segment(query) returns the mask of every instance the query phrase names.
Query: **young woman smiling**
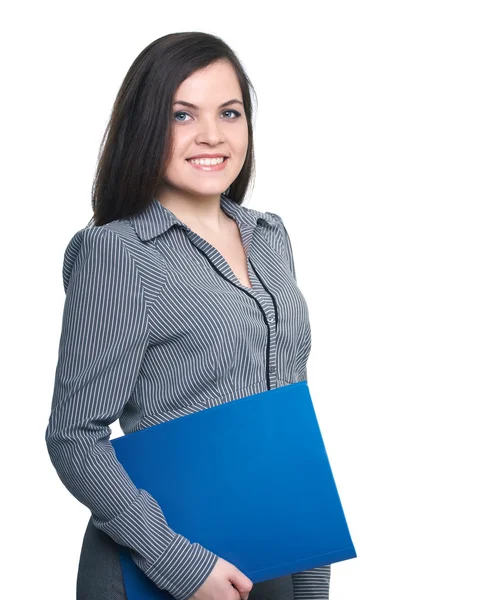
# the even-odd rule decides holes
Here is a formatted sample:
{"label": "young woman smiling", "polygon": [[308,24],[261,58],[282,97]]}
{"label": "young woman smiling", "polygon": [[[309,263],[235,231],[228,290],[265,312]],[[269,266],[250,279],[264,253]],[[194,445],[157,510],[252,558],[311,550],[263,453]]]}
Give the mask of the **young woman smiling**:
{"label": "young woman smiling", "polygon": [[177,600],[317,600],[329,598],[330,565],[255,584],[234,565],[170,528],[158,502],[145,490],[136,487],[116,457],[109,439],[111,423],[118,420],[125,434],[253,394],[307,379],[306,368],[311,343],[308,307],[297,284],[292,249],[286,228],[279,214],[254,210],[242,205],[254,173],[251,84],[235,53],[219,37],[199,32],[169,34],[148,45],[133,62],[120,88],[104,138],[93,189],[92,222],[74,234],[65,251],[63,277],[66,295],[50,419],[46,432],[47,447],[60,479],[73,495],[92,511],[82,544],[77,581],[77,600],[127,600],[117,545],[127,546],[135,563],[158,588],[166,590]]}

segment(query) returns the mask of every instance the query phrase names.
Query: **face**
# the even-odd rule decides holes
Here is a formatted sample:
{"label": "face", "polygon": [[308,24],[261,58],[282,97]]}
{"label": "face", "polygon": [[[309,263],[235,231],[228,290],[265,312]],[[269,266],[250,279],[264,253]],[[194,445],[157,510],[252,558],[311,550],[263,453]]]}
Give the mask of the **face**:
{"label": "face", "polygon": [[[225,191],[238,175],[244,164],[248,147],[248,128],[242,100],[242,93],[234,70],[230,63],[224,61],[211,64],[205,68],[194,73],[181,84],[174,95],[172,110],[173,117],[172,134],[173,153],[165,174],[165,194],[219,199],[221,193]],[[189,159],[201,155],[219,155],[227,158],[220,164],[203,165],[190,163]]]}

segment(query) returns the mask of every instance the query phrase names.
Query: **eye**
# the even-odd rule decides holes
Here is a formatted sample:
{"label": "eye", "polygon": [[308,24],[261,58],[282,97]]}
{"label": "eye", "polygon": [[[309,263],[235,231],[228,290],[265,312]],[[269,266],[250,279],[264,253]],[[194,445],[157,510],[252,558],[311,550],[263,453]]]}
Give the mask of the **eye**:
{"label": "eye", "polygon": [[[231,109],[223,111],[223,114],[227,114],[232,113],[233,117],[227,118],[227,120],[235,120],[241,116],[241,113],[233,109]],[[187,112],[183,111],[178,111],[174,113],[174,119],[178,122],[186,122],[187,120],[186,118],[180,119],[176,118],[182,115],[190,116]]]}
{"label": "eye", "polygon": [[[179,111],[175,113],[174,114],[174,119],[175,119],[180,115],[186,115],[190,116],[189,114],[184,111]],[[179,122],[183,122],[186,120],[184,119],[183,119]]]}
{"label": "eye", "polygon": [[223,112],[225,113],[223,114],[227,113],[231,113],[235,116],[233,118],[227,119],[230,120],[235,120],[242,115],[237,111],[232,109],[230,109]]}

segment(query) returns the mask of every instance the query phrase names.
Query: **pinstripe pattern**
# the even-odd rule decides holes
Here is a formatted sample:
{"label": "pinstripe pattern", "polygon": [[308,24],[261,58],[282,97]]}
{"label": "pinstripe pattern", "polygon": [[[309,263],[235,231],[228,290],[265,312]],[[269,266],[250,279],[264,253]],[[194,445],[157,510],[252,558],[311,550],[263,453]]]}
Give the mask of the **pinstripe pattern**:
{"label": "pinstripe pattern", "polygon": [[[237,223],[248,260],[247,265],[252,289],[241,284],[221,254],[156,200],[135,215],[97,227],[87,227],[74,234],[65,251],[62,277],[66,294],[51,411],[45,437],[50,457],[63,483],[76,498],[91,510],[93,524],[117,542],[130,548],[133,560],[159,588],[166,589],[178,600],[186,600],[197,590],[213,569],[217,556],[197,543],[192,543],[169,527],[160,506],[146,490],[137,489],[116,457],[110,441],[110,424],[117,420],[125,434],[258,392],[307,379],[306,365],[312,344],[307,305],[297,285],[291,244],[280,215],[243,208],[222,194],[220,207]],[[328,566],[292,575],[295,600],[328,599],[330,571]]]}

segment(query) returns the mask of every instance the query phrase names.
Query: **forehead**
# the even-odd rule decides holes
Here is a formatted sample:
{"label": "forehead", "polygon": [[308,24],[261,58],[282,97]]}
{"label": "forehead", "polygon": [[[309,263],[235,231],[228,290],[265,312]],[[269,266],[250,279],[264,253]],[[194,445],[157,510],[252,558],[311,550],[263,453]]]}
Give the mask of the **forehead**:
{"label": "forehead", "polygon": [[208,66],[193,73],[180,84],[174,95],[174,101],[179,100],[183,100],[191,102],[201,107],[216,106],[221,102],[231,98],[237,97],[241,100],[241,90],[235,70],[229,62],[223,61],[219,61]]}

